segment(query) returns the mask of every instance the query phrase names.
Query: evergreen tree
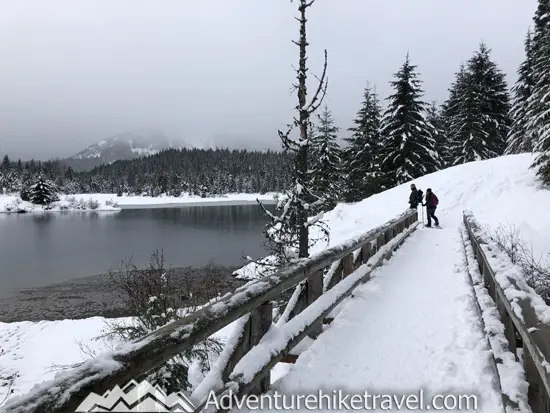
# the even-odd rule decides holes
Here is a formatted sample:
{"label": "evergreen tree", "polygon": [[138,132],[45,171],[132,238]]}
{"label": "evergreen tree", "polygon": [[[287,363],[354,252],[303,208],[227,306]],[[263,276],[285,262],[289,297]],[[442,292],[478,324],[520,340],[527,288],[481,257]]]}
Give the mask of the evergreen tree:
{"label": "evergreen tree", "polygon": [[468,62],[467,69],[461,84],[462,88],[455,114],[451,123],[453,143],[456,145],[454,149],[455,165],[473,161],[493,158],[503,154],[506,146],[506,137],[511,123],[509,118],[510,106],[505,76],[490,58],[490,50],[482,43],[480,48]]}
{"label": "evergreen tree", "polygon": [[534,64],[533,53],[533,34],[529,29],[525,42],[525,51],[526,57],[524,61],[520,66],[518,72],[518,79],[512,90],[513,96],[512,108],[510,114],[512,120],[512,124],[507,139],[506,154],[515,154],[528,152],[532,152],[533,148],[533,143],[529,134],[527,126],[528,122],[528,106],[529,100],[532,94],[534,84],[533,79],[533,68]]}
{"label": "evergreen tree", "polygon": [[460,107],[466,94],[467,74],[465,63],[461,63],[459,70],[455,75],[455,80],[452,84],[449,90],[449,98],[442,104],[441,117],[442,125],[449,144],[448,151],[448,158],[443,162],[448,166],[454,165],[459,155],[458,150],[459,146],[458,144],[459,140],[458,133],[460,129],[458,126],[458,116],[460,113]]}
{"label": "evergreen tree", "polygon": [[325,105],[324,111],[318,116],[319,122],[316,128],[316,132],[312,137],[311,144],[312,162],[311,187],[313,192],[325,200],[320,207],[320,210],[328,211],[333,209],[341,198],[340,190],[341,178],[340,172],[341,160],[340,148],[337,142],[338,133],[340,129],[336,126],[332,114]]}
{"label": "evergreen tree", "polygon": [[398,72],[394,75],[395,79],[391,84],[396,92],[388,98],[389,104],[384,116],[381,129],[383,149],[381,163],[382,170],[391,181],[397,185],[404,183],[435,171],[441,168],[441,160],[435,149],[436,144],[432,134],[433,128],[425,119],[426,103],[421,100],[423,93],[420,81],[416,72],[416,66],[411,64],[408,54],[406,60]]}
{"label": "evergreen tree", "polygon": [[56,189],[52,182],[40,176],[35,184],[30,187],[29,192],[29,199],[31,203],[41,205],[48,205],[55,201],[59,200],[58,195],[57,197]]}
{"label": "evergreen tree", "polygon": [[376,91],[367,83],[363,96],[361,106],[353,122],[355,126],[348,129],[352,133],[351,137],[344,140],[348,143],[343,155],[343,167],[346,184],[344,197],[347,202],[356,202],[368,197],[385,189],[379,165],[381,109]]}
{"label": "evergreen tree", "polygon": [[550,184],[550,0],[539,0],[539,4],[534,19],[535,25],[533,39],[533,91],[528,103],[528,135],[534,144],[534,152],[538,153],[532,167],[537,169],[537,176],[546,184]]}
{"label": "evergreen tree", "polygon": [[452,161],[452,158],[450,148],[450,142],[445,133],[445,127],[443,117],[434,100],[427,111],[427,123],[433,127],[432,133],[436,146],[436,150],[441,160],[441,167],[444,168],[450,165]]}

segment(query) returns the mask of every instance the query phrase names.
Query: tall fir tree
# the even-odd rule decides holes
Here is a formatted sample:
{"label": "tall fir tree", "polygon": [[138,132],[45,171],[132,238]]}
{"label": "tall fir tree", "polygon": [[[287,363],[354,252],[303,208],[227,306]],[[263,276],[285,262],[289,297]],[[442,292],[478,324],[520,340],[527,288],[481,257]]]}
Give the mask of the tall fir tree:
{"label": "tall fir tree", "polygon": [[520,66],[518,70],[518,79],[512,90],[513,96],[511,114],[512,124],[507,139],[507,146],[504,154],[517,154],[521,153],[532,152],[533,148],[532,136],[528,132],[528,106],[529,100],[533,92],[534,81],[533,80],[534,59],[533,50],[533,33],[529,29],[525,41],[525,59]]}
{"label": "tall fir tree", "polygon": [[459,98],[457,107],[451,123],[451,134],[453,138],[454,148],[455,165],[473,161],[493,158],[502,155],[506,147],[506,139],[511,122],[509,117],[510,105],[505,75],[490,58],[490,51],[485,44],[481,43],[480,48],[468,62],[467,68],[462,81],[462,89]]}
{"label": "tall fir tree", "polygon": [[550,0],[539,0],[538,8],[535,14],[534,21],[535,25],[533,39],[533,78],[534,84],[532,93],[528,103],[528,135],[534,144],[533,150],[538,154],[532,166],[537,169],[537,175],[545,184],[550,185]]}
{"label": "tall fir tree", "polygon": [[455,80],[451,85],[448,98],[443,104],[441,110],[441,120],[445,135],[446,135],[449,145],[447,149],[448,157],[445,161],[446,166],[451,166],[455,164],[458,154],[456,150],[459,146],[457,142],[459,141],[458,133],[459,129],[457,125],[458,116],[460,112],[460,106],[463,102],[466,91],[467,77],[466,66],[463,62],[459,67],[459,71],[455,75]]}
{"label": "tall fir tree", "polygon": [[385,189],[379,164],[380,142],[381,109],[377,93],[371,85],[367,84],[363,96],[361,106],[353,122],[355,126],[348,129],[353,134],[344,140],[348,143],[343,155],[343,167],[346,184],[344,191],[344,197],[347,202],[356,202],[375,194]]}
{"label": "tall fir tree", "polygon": [[411,64],[408,54],[406,60],[399,71],[394,75],[395,80],[390,83],[396,92],[388,98],[389,104],[384,116],[381,129],[382,139],[382,148],[381,169],[386,176],[393,184],[398,185],[441,169],[441,160],[436,150],[436,143],[432,134],[433,128],[427,121],[425,116],[427,104],[422,100],[423,94],[421,83],[416,72],[416,66]]}
{"label": "tall fir tree", "polygon": [[332,210],[341,198],[341,151],[337,142],[338,134],[341,129],[336,126],[332,114],[326,105],[323,111],[318,117],[318,122],[311,140],[311,153],[312,165],[311,182],[310,184],[312,192],[324,199],[318,210],[327,211]]}
{"label": "tall fir tree", "polygon": [[441,111],[437,106],[435,100],[427,110],[427,123],[433,127],[432,133],[436,146],[436,150],[441,160],[441,167],[444,168],[450,165],[452,161],[449,140],[445,133],[445,127],[443,117]]}

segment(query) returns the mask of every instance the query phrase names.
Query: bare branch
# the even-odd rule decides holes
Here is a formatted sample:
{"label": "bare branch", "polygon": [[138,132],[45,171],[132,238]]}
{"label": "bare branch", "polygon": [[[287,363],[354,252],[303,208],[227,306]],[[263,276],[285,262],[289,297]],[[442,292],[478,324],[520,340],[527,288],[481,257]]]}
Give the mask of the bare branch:
{"label": "bare branch", "polygon": [[326,48],[324,54],[324,62],[323,71],[321,76],[319,80],[319,84],[317,89],[310,103],[304,109],[308,111],[309,113],[313,113],[322,103],[326,94],[328,86],[328,80],[326,80],[326,75],[328,63],[328,56]]}

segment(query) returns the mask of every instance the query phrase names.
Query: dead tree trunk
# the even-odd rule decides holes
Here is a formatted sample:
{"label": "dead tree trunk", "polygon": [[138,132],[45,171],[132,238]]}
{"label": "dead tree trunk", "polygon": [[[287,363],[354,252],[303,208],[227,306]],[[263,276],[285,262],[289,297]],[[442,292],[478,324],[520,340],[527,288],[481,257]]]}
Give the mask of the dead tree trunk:
{"label": "dead tree trunk", "polygon": [[[286,132],[278,131],[284,149],[294,156],[293,185],[287,192],[284,205],[277,207],[282,211],[280,216],[273,215],[264,208],[264,212],[271,221],[266,235],[277,258],[276,266],[288,265],[292,259],[309,257],[309,248],[314,241],[310,239],[309,229],[313,224],[321,228],[321,232],[328,236],[328,231],[324,228],[318,216],[308,223],[309,214],[316,205],[325,201],[312,192],[309,187],[310,181],[308,154],[310,143],[311,116],[321,105],[326,93],[328,83],[326,79],[327,61],[327,51],[324,52],[324,65],[322,75],[314,77],[318,80],[318,85],[308,104],[307,81],[308,76],[307,57],[306,13],[307,9],[312,6],[315,0],[298,0],[298,7],[299,15],[295,18],[299,23],[299,39],[292,42],[299,48],[299,60],[296,75],[297,82],[293,83],[293,88],[297,91],[298,103],[296,107],[297,113]],[[289,136],[295,128],[300,129],[297,138],[293,139]]]}
{"label": "dead tree trunk", "polygon": [[298,20],[300,24],[300,31],[299,40],[294,42],[299,48],[299,65],[297,71],[297,83],[298,104],[297,109],[299,114],[298,123],[300,134],[297,147],[296,164],[297,191],[300,198],[297,208],[297,221],[299,240],[299,258],[309,257],[309,241],[308,214],[307,204],[313,201],[309,195],[308,186],[308,169],[309,133],[310,117],[320,105],[326,93],[327,84],[326,80],[327,54],[325,49],[325,61],[322,77],[318,78],[319,82],[319,86],[308,106],[307,101],[307,46],[309,45],[307,41],[306,28],[307,19],[306,14],[307,9],[313,4],[315,0],[300,0]]}

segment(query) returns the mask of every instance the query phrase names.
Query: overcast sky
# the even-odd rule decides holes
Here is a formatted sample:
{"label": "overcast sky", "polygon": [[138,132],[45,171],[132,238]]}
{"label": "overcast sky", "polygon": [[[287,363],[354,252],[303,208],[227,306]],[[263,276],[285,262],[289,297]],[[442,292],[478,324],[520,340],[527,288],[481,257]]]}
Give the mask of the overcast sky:
{"label": "overcast sky", "polygon": [[[44,158],[70,155],[86,146],[114,134],[144,128],[162,129],[171,137],[192,143],[247,144],[252,148],[280,147],[276,131],[291,121],[296,97],[290,94],[298,50],[290,41],[297,37],[296,4],[287,0],[0,0],[0,152],[15,156]],[[341,128],[349,127],[360,103],[366,81],[372,81],[383,99],[390,93],[388,83],[409,51],[413,63],[418,65],[427,100],[444,101],[450,83],[461,62],[467,60],[483,39],[493,51],[493,58],[507,74],[510,85],[516,80],[516,68],[523,58],[523,41],[536,7],[537,0],[317,0],[309,14],[309,68],[320,73],[324,47],[328,50],[329,89],[327,102]]]}

